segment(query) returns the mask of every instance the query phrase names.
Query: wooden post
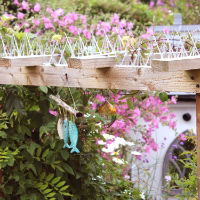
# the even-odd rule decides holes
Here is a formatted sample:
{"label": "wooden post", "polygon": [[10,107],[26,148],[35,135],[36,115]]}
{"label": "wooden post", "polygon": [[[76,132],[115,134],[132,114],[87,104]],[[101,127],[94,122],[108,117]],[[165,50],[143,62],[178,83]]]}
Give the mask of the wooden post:
{"label": "wooden post", "polygon": [[200,200],[200,93],[197,93],[196,96],[196,121],[197,137],[197,183],[198,199]]}

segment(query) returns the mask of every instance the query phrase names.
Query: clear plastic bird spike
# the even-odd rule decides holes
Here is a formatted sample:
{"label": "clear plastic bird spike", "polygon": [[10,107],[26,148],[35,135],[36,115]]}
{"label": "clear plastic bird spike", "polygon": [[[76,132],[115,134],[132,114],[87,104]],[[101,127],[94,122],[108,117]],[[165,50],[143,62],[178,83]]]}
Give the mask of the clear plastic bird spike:
{"label": "clear plastic bird spike", "polygon": [[70,37],[65,34],[60,40],[52,40],[53,36],[45,37],[40,37],[28,34],[25,34],[20,37],[15,35],[0,35],[0,57],[15,57],[39,55],[49,55],[49,61],[45,64],[61,65],[66,66],[68,57],[79,58],[87,57],[91,58],[102,57],[117,56],[117,64],[119,65],[135,67],[150,66],[152,59],[170,59],[200,56],[200,30],[195,31],[164,33],[157,33],[146,39],[142,39],[142,37],[136,38],[130,36],[110,35],[105,35],[102,37],[97,37],[91,34],[91,39],[89,40],[79,35],[76,37]]}

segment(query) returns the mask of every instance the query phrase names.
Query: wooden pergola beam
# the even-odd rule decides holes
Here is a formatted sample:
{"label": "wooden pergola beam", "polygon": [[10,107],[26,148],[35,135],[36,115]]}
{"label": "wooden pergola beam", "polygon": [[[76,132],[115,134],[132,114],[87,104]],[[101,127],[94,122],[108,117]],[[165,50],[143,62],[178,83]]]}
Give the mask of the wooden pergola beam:
{"label": "wooden pergola beam", "polygon": [[150,68],[119,67],[100,69],[74,69],[65,67],[41,66],[37,66],[35,67],[24,67],[14,68],[0,67],[0,84],[22,85],[39,86],[50,86],[67,87],[90,88],[108,89],[135,90],[150,90],[154,91],[158,90],[162,91],[187,92],[193,92],[197,93],[200,92],[199,83],[200,72],[188,72],[184,71],[170,72],[158,72],[154,73]]}
{"label": "wooden pergola beam", "polygon": [[171,72],[187,70],[200,69],[200,56],[194,56],[196,57],[175,58],[171,59],[173,58],[167,59],[169,58],[160,59],[156,59],[152,60],[151,65],[152,68],[154,72]]}

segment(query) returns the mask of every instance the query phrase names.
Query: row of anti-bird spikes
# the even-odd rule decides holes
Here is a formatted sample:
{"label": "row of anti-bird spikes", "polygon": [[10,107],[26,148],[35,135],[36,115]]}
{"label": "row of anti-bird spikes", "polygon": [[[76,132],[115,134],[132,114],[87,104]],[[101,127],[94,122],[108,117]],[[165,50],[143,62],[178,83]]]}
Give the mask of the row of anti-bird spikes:
{"label": "row of anti-bird spikes", "polygon": [[[170,59],[195,56],[200,56],[200,37],[199,35],[200,31],[198,31],[179,33],[181,32],[165,33],[157,33],[145,39],[141,37],[140,38],[136,38],[129,36],[125,36],[121,37],[120,35],[110,36],[106,35],[98,39],[93,34],[90,40],[88,40],[79,36],[75,37],[68,37],[67,35],[60,37],[37,37],[32,34],[24,34],[19,40],[19,36],[9,35],[0,36],[0,57],[17,57],[39,55],[50,55],[49,63],[56,65],[67,65],[67,58],[71,57],[75,58],[90,57],[88,58],[102,57],[115,56],[119,65],[136,66],[150,66],[152,59],[158,58]],[[55,59],[55,55],[58,55],[59,59]]]}

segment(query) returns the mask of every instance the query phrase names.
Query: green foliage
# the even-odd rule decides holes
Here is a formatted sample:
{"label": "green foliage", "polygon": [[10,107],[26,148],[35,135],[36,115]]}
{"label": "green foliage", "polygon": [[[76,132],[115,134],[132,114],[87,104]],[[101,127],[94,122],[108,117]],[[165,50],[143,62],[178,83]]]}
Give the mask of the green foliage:
{"label": "green foliage", "polygon": [[134,28],[136,32],[139,31],[144,30],[146,26],[160,24],[167,24],[172,23],[172,16],[168,15],[163,16],[165,15],[164,14],[161,10],[157,9],[155,10],[149,9],[148,5],[140,3],[135,1],[131,1],[125,0],[126,1],[118,0],[114,0],[110,1],[104,0],[100,1],[96,0],[78,0],[78,4],[76,0],[74,1],[75,5],[83,5],[81,6],[77,6],[76,10],[81,13],[90,15],[92,20],[98,20],[96,19],[105,20],[111,15],[115,13],[119,14],[121,18],[123,18],[131,21],[135,24]]}
{"label": "green foliage", "polygon": [[35,188],[39,190],[41,194],[43,194],[45,200],[56,200],[55,195],[58,194],[62,196],[72,196],[65,190],[67,190],[69,186],[67,184],[66,186],[66,181],[61,181],[61,177],[58,177],[53,174],[49,174],[47,177],[47,174],[43,173],[40,176],[40,181],[35,183]]}
{"label": "green foliage", "polygon": [[169,191],[169,195],[170,193],[170,191],[174,189],[178,189],[180,190],[180,194],[176,195],[177,198],[181,200],[189,199],[193,200],[197,199],[197,153],[198,152],[190,150],[192,151],[186,151],[181,154],[181,158],[178,161],[183,165],[183,169],[188,170],[189,172],[187,175],[187,177],[182,178],[176,173],[178,172],[172,172],[170,175],[172,179],[171,181],[167,183],[166,187],[166,191]]}
{"label": "green foliage", "polygon": [[186,178],[178,179],[178,176],[175,182],[178,188],[180,188],[182,192],[181,193],[180,195],[177,195],[178,198],[184,200],[184,199],[189,197],[191,198],[195,198],[197,199],[197,163],[197,156],[196,152],[193,152],[187,151],[182,154],[187,154],[192,156],[188,158],[186,158],[180,161],[183,163],[185,169],[189,169],[191,170],[189,174],[188,178]]}
{"label": "green foliage", "polygon": [[1,149],[0,147],[0,169],[2,169],[8,166],[12,167],[15,161],[15,156],[20,152],[17,150],[13,151],[13,152],[8,149],[9,148]]}
{"label": "green foliage", "polygon": [[127,180],[122,177],[122,169],[102,157],[98,152],[99,148],[95,143],[97,137],[101,137],[100,132],[101,128],[97,125],[101,117],[96,113],[95,118],[91,115],[76,120],[79,130],[79,140],[78,147],[82,152],[79,154],[70,154],[68,149],[63,149],[63,141],[58,138],[56,127],[58,118],[49,114],[49,109],[58,110],[63,113],[62,109],[57,106],[53,101],[48,98],[48,94],[59,94],[62,99],[70,105],[73,105],[73,98],[77,107],[84,113],[90,113],[89,103],[92,93],[88,95],[81,89],[72,89],[69,93],[69,89],[59,88],[48,88],[48,90],[35,87],[3,86],[0,89],[0,105],[3,105],[0,110],[0,137],[4,139],[0,139],[1,152],[5,153],[10,158],[5,160],[1,166],[3,171],[3,183],[0,187],[0,189],[5,195],[5,200],[47,200],[63,200],[67,199],[72,200],[81,200],[85,199],[90,200],[98,199],[99,200],[125,200],[129,199],[140,200],[140,191],[133,187],[133,183]]}

